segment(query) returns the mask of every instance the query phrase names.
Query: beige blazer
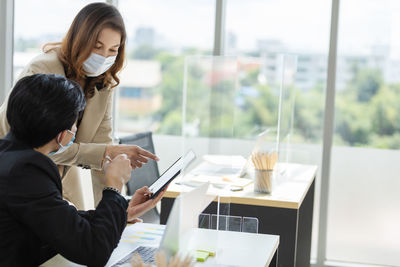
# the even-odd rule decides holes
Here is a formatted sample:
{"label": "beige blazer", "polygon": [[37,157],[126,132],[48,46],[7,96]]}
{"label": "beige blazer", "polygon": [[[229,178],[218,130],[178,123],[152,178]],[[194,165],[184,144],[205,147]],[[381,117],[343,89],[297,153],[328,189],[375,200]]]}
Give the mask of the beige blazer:
{"label": "beige blazer", "polygon": [[[75,142],[67,150],[60,154],[51,157],[57,165],[62,165],[66,167],[62,176],[63,190],[64,197],[75,205],[79,209],[83,209],[83,193],[78,170],[75,166],[91,169],[95,207],[101,199],[104,185],[104,174],[102,170],[102,165],[106,144],[112,144],[112,112],[112,89],[106,88],[99,91],[95,90],[94,96],[88,100],[83,115],[82,119],[77,131]],[[24,69],[18,79],[30,75],[40,73],[48,73],[59,74],[65,76],[64,68],[57,55],[57,51],[53,50],[46,53],[43,53],[34,58]],[[6,116],[8,97],[0,108],[0,138],[4,137],[9,132],[9,126]]]}

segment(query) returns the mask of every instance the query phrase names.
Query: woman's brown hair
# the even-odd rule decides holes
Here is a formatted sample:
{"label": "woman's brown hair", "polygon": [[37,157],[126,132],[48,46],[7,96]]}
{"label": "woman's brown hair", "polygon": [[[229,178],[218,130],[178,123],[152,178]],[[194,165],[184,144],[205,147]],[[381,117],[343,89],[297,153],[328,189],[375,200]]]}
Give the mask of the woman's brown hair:
{"label": "woman's brown hair", "polygon": [[[115,6],[105,3],[93,3],[84,7],[75,17],[66,35],[60,44],[59,57],[64,66],[66,77],[79,83],[82,87],[86,98],[91,98],[94,94],[94,85],[101,84],[105,87],[115,87],[120,83],[117,74],[122,68],[124,63],[126,34],[125,26],[121,15]],[[121,40],[116,60],[112,67],[103,74],[96,77],[86,77],[86,73],[83,68],[83,63],[90,55],[97,42],[100,32],[105,28],[109,28],[120,32],[121,36]],[[56,43],[44,45],[44,52],[52,49]]]}

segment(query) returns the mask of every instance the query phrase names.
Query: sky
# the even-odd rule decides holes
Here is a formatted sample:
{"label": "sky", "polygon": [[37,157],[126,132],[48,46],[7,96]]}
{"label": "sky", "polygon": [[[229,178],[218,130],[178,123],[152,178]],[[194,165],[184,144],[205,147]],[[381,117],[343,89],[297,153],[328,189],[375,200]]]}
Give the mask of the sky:
{"label": "sky", "polygon": [[[293,49],[314,51],[323,53],[327,53],[329,42],[331,0],[227,0],[226,31],[235,34],[237,38],[237,45],[239,50],[250,50],[255,48],[257,40],[265,40],[270,39],[279,40]],[[192,46],[204,49],[213,49],[215,2],[211,0],[119,0],[119,8],[124,18],[128,34],[129,40],[133,40],[133,34],[138,27],[153,27],[159,36],[174,47],[187,46]],[[339,51],[346,53],[357,53],[368,51],[371,46],[389,46],[391,54],[395,57],[400,58],[400,0],[343,0],[340,7],[339,38]],[[74,17],[82,7],[92,1],[76,0],[16,0],[15,13],[15,37],[32,38],[48,33],[54,35],[63,36],[67,30]]]}

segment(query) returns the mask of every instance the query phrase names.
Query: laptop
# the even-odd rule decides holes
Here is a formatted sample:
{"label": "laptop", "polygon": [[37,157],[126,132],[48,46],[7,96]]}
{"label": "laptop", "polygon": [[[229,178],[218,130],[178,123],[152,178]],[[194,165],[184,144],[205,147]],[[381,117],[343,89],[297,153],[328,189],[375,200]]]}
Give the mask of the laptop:
{"label": "laptop", "polygon": [[199,214],[208,206],[215,197],[206,194],[210,183],[206,183],[201,186],[189,192],[181,194],[176,198],[170,214],[159,246],[143,246],[132,243],[126,244],[128,243],[121,244],[115,249],[106,265],[112,267],[131,266],[130,262],[135,253],[138,253],[144,263],[149,264],[155,264],[154,254],[159,250],[163,250],[168,258],[174,255],[179,251],[184,251],[188,246],[190,230],[197,227],[198,219]]}

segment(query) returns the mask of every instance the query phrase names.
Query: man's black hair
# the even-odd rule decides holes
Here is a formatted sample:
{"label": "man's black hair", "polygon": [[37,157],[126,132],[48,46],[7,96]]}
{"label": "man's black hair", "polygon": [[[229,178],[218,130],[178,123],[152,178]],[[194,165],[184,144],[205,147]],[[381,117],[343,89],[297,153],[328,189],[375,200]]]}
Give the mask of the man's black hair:
{"label": "man's black hair", "polygon": [[7,109],[7,119],[10,126],[10,132],[19,140],[33,148],[37,148],[46,144],[64,130],[71,129],[73,124],[77,120],[79,112],[83,110],[86,104],[83,92],[79,84],[60,75],[50,74],[35,74],[23,78],[18,81],[14,87],[9,97]]}

